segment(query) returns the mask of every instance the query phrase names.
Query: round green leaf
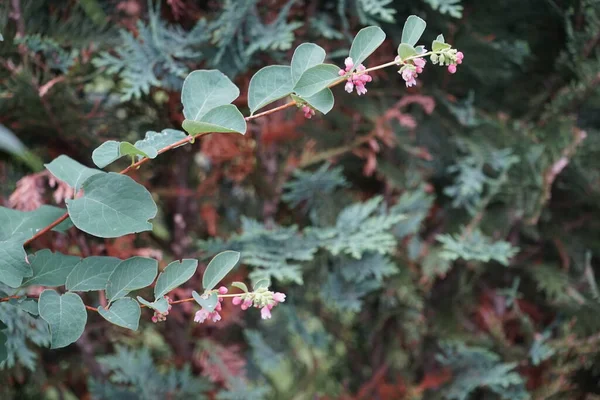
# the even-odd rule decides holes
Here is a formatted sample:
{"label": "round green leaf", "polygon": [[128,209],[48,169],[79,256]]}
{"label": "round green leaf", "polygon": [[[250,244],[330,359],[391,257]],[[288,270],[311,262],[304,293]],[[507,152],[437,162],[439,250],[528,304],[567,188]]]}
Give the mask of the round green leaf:
{"label": "round green leaf", "polygon": [[138,328],[141,311],[139,303],[130,298],[123,298],[116,301],[106,310],[103,306],[98,307],[98,312],[103,318],[112,323],[119,326],[136,331]]}
{"label": "round green leaf", "polygon": [[291,67],[287,66],[276,65],[262,68],[251,79],[248,92],[248,105],[252,114],[259,109],[279,99],[288,95],[292,92],[294,86],[291,75]]}
{"label": "round green leaf", "polygon": [[215,308],[218,303],[218,295],[214,292],[213,292],[206,298],[205,298],[200,295],[195,291],[194,292],[193,290],[192,295],[196,302],[203,308],[210,312],[213,312]]}
{"label": "round green leaf", "polygon": [[98,168],[103,168],[108,165],[115,161],[121,157],[120,150],[120,142],[114,141],[111,140],[103,143],[93,151],[92,156],[92,160]]}
{"label": "round green leaf", "polygon": [[111,302],[126,295],[131,291],[143,288],[152,284],[156,276],[158,268],[158,263],[155,259],[140,257],[136,256],[123,261],[118,265],[108,279],[106,290],[107,297]]}
{"label": "round green leaf", "polygon": [[81,257],[66,255],[58,252],[53,253],[48,249],[43,249],[28,257],[29,262],[33,272],[32,276],[25,279],[21,286],[39,285],[44,286],[53,286],[53,287],[65,285],[68,276],[79,262],[81,261]]}
{"label": "round green leaf", "polygon": [[334,97],[332,92],[329,88],[325,88],[315,94],[304,99],[304,100],[314,108],[321,112],[321,113],[326,114],[333,108],[334,104]]}
{"label": "round green leaf", "polygon": [[354,39],[349,54],[353,61],[355,68],[360,64],[382,44],[386,36],[382,29],[373,25],[360,30]]}
{"label": "round green leaf", "polygon": [[402,60],[405,60],[410,57],[414,56],[418,54],[416,50],[413,46],[410,45],[405,43],[401,43],[398,48],[398,54]]}
{"label": "round green leaf", "polygon": [[146,300],[139,296],[137,296],[137,300],[142,304],[161,313],[165,313],[168,309],[169,305],[168,301],[163,297],[160,298],[153,302],[150,302]]}
{"label": "round green leaf", "polygon": [[28,277],[32,275],[32,270],[30,265],[26,261],[26,254],[23,248],[21,241],[12,241],[0,241],[0,282],[5,284],[10,287],[15,288],[20,286],[24,277]]}
{"label": "round green leaf", "polygon": [[54,177],[66,183],[76,191],[80,189],[83,183],[90,177],[94,175],[103,173],[102,171],[87,167],[65,155],[61,155],[45,166]]}
{"label": "round green leaf", "polygon": [[303,43],[296,48],[293,55],[291,65],[291,70],[293,85],[296,85],[301,76],[306,70],[323,62],[325,58],[326,54],[325,50],[316,44],[310,43]]}
{"label": "round green leaf", "polygon": [[151,195],[144,187],[127,176],[115,173],[91,176],[83,185],[85,196],[75,199],[67,199],[67,208],[70,216],[76,227],[85,232],[99,237],[112,238],[143,231],[151,230],[153,225],[147,221],[156,216],[157,208]]}
{"label": "round green leaf", "polygon": [[233,269],[240,259],[240,253],[235,251],[224,251],[215,256],[208,265],[202,279],[203,286],[205,290],[211,290]]}
{"label": "round green leaf", "polygon": [[84,303],[79,296],[73,293],[66,293],[61,296],[56,291],[47,289],[43,291],[39,298],[38,308],[40,317],[46,321],[50,326],[51,340],[51,349],[64,347],[76,341],[83,333],[87,319],[87,315]]}
{"label": "round green leaf", "polygon": [[296,93],[304,98],[307,98],[314,95],[327,87],[336,81],[344,78],[339,76],[338,71],[339,73],[340,68],[331,64],[320,64],[306,70],[302,75],[293,90]]}
{"label": "round green leaf", "polygon": [[217,70],[197,70],[189,74],[186,78],[183,84],[181,99],[184,108],[183,112],[186,119],[191,120],[199,120],[209,111],[214,108],[231,103],[234,100],[239,96],[239,90],[236,85],[232,83],[230,79],[221,72]]}
{"label": "round green leaf", "polygon": [[245,134],[246,130],[246,121],[236,106],[232,105],[224,105],[213,109],[204,115],[200,121],[196,121],[187,119],[183,121],[183,127],[190,135],[196,135],[213,132],[232,133],[238,133]]}
{"label": "round green leaf", "polygon": [[401,42],[408,44],[414,47],[422,35],[426,27],[426,22],[422,19],[414,15],[410,15],[407,19],[403,28]]}
{"label": "round green leaf", "polygon": [[165,295],[172,290],[186,282],[195,274],[198,265],[198,261],[194,259],[182,259],[184,260],[171,262],[159,275],[154,288],[155,299],[157,300]]}
{"label": "round green leaf", "polygon": [[147,132],[144,139],[136,141],[134,145],[137,148],[146,153],[149,158],[155,158],[160,150],[177,142],[188,137],[185,133],[181,131],[173,129],[165,129],[161,132],[149,131]]}
{"label": "round green leaf", "polygon": [[70,291],[81,291],[104,290],[108,282],[108,278],[113,272],[122,260],[114,257],[96,256],[92,256],[83,259],[79,264],[77,264],[68,276],[66,282],[66,289]]}

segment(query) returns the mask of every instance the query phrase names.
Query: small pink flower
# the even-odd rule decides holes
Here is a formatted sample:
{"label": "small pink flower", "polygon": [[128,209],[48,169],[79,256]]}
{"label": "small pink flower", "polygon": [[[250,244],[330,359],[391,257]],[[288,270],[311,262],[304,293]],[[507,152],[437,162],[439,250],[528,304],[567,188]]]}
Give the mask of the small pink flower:
{"label": "small pink flower", "polygon": [[194,322],[201,323],[203,323],[209,316],[209,312],[204,309],[201,309],[195,313]]}
{"label": "small pink flower", "polygon": [[456,73],[457,69],[456,65],[454,64],[452,64],[448,66],[448,72],[452,74]]}
{"label": "small pink flower", "polygon": [[216,311],[209,314],[209,318],[211,318],[213,322],[217,322],[221,320],[222,319],[220,314]]}
{"label": "small pink flower", "polygon": [[416,79],[417,75],[416,71],[410,68],[405,68],[402,72],[402,77],[405,81],[406,83],[406,87],[411,87],[416,85]]}
{"label": "small pink flower", "polygon": [[217,311],[217,312],[222,310],[222,307],[220,302],[219,301],[215,307],[215,311]]}
{"label": "small pink flower", "polygon": [[251,307],[253,303],[252,300],[247,299],[242,303],[241,308],[242,310],[246,310]]}
{"label": "small pink flower", "polygon": [[218,293],[222,295],[227,294],[228,290],[225,286],[221,286],[220,288],[219,286]]}
{"label": "small pink flower", "polygon": [[420,74],[421,73],[423,72],[423,68],[425,67],[426,61],[422,58],[417,58],[413,60],[413,62],[416,67],[416,72]]}
{"label": "small pink flower", "polygon": [[157,323],[158,322],[158,318],[155,314],[151,319],[153,323]]}
{"label": "small pink flower", "polygon": [[458,64],[462,64],[462,60],[464,59],[464,54],[460,51],[456,53],[456,59],[457,59],[456,63]]}
{"label": "small pink flower", "polygon": [[360,84],[359,86],[357,83],[356,88],[357,93],[360,97],[360,95],[368,93],[367,92],[367,90],[364,84]]}
{"label": "small pink flower", "polygon": [[242,302],[242,298],[238,296],[237,296],[232,299],[232,304],[238,306],[236,305],[240,305]]}
{"label": "small pink flower", "polygon": [[[371,81],[372,77],[368,73],[364,73],[366,67],[362,64],[358,65],[354,74],[351,74],[347,77],[347,81],[345,85],[345,91],[351,94],[355,87],[359,95],[365,94],[367,92],[365,84]],[[341,77],[353,71],[354,65],[353,60],[349,57],[345,59],[345,69],[340,69],[338,73]]]}
{"label": "small pink flower", "polygon": [[285,302],[286,296],[285,294],[279,292],[275,292],[273,295],[273,300],[278,303]]}
{"label": "small pink flower", "polygon": [[354,65],[353,61],[351,57],[347,57],[344,62],[345,63],[346,71],[348,71],[352,69]]}
{"label": "small pink flower", "polygon": [[354,86],[353,82],[349,79],[346,84],[345,87],[345,91],[349,93],[352,93]]}
{"label": "small pink flower", "polygon": [[270,309],[266,306],[261,309],[261,318],[264,319],[269,319],[271,318],[271,314]]}
{"label": "small pink flower", "polygon": [[315,115],[315,111],[310,106],[306,105],[305,104],[302,108],[302,110],[304,113],[305,118],[310,119],[311,119],[312,116]]}

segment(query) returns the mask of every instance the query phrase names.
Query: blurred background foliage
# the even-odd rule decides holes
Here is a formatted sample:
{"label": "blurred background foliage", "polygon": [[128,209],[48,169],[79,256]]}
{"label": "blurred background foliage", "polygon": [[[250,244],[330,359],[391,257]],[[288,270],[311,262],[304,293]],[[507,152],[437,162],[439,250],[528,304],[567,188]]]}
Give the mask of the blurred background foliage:
{"label": "blurred background foliage", "polygon": [[[231,280],[270,278],[289,300],[266,322],[228,306],[219,324],[195,325],[192,305],[174,308],[166,322],[152,325],[149,314],[137,333],[126,332],[96,317],[76,345],[50,352],[47,326],[22,304],[0,303],[0,320],[9,331],[7,360],[0,366],[0,399],[184,399],[600,399],[600,303],[597,281],[600,251],[599,199],[600,3],[596,0],[475,1],[471,0],[243,0],[237,1],[145,0],[5,0],[0,9],[0,203],[27,211],[45,203],[63,205],[66,188],[43,170],[42,164],[63,153],[89,166],[92,148],[109,139],[135,141],[149,130],[179,129],[183,118],[179,95],[183,78],[194,69],[220,69],[232,78],[243,92],[236,105],[242,108],[250,76],[263,66],[289,60],[295,46],[313,41],[327,50],[331,62],[342,66],[353,35],[365,24],[381,25],[389,39],[368,61],[367,67],[392,60],[405,18],[414,13],[428,21],[424,44],[440,33],[466,56],[456,75],[449,76],[443,68],[426,67],[419,86],[408,89],[393,69],[377,71],[366,95],[358,99],[336,88],[337,105],[329,115],[306,120],[299,111],[289,110],[252,122],[245,137],[215,134],[161,157],[133,174],[153,192],[161,210],[153,232],[106,241],[79,232],[43,237],[36,245],[78,255],[154,256],[164,264],[183,257],[207,258],[224,248],[242,251],[242,264]],[[199,282],[193,280],[174,294],[186,298]]]}

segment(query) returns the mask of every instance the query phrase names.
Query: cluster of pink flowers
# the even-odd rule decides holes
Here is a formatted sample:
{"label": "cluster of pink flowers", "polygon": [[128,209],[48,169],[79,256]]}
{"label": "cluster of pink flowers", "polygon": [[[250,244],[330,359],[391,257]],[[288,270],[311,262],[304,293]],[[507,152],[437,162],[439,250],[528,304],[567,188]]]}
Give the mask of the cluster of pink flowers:
{"label": "cluster of pink flowers", "polygon": [[308,105],[304,105],[302,108],[305,118],[310,119],[311,119],[312,116],[315,115],[315,110],[311,107]]}
{"label": "cluster of pink flowers", "polygon": [[169,304],[168,305],[168,310],[163,313],[161,313],[155,310],[152,319],[151,319],[153,323],[162,322],[166,320],[168,314],[172,307],[171,303],[171,299],[167,296],[163,297],[166,299]]}
{"label": "cluster of pink flowers", "polygon": [[262,291],[259,289],[258,291],[246,293],[239,296],[234,297],[232,301],[233,305],[239,305],[243,311],[253,306],[256,308],[261,308],[261,319],[271,319],[271,310],[279,303],[285,302],[286,295],[279,292]]}
{"label": "cluster of pink flowers", "polygon": [[358,95],[366,94],[367,90],[365,84],[372,81],[372,77],[368,73],[364,72],[367,68],[362,64],[358,65],[355,73],[351,73],[354,68],[354,63],[351,57],[347,57],[345,60],[345,69],[339,69],[339,75],[342,76],[349,74],[347,80],[345,87],[345,89],[348,93],[352,93],[355,86]]}
{"label": "cluster of pink flowers", "polygon": [[[205,322],[208,318],[214,322],[218,322],[222,319],[219,313],[222,309],[221,303],[224,301],[224,298],[219,298],[214,310],[211,312],[203,308],[195,313],[194,322],[201,323]],[[218,293],[222,295],[226,294],[228,291],[227,287],[222,286],[218,289]]]}
{"label": "cluster of pink flowers", "polygon": [[458,65],[462,64],[462,61],[464,57],[464,54],[460,51],[456,53],[455,58],[455,64],[450,64],[448,67],[448,71],[452,74],[454,74],[455,73],[457,69],[457,65]]}
{"label": "cluster of pink flowers", "polygon": [[[417,57],[419,58],[411,59],[412,63],[405,63],[399,71],[406,83],[406,87],[411,87],[416,85],[416,79],[420,73],[422,73],[425,66],[426,62],[422,57]],[[399,63],[402,62],[399,56],[394,60]]]}
{"label": "cluster of pink flowers", "polygon": [[449,73],[454,74],[457,70],[457,65],[461,65],[464,58],[463,53],[454,49],[448,49],[450,50],[444,51],[440,54],[432,54],[431,59],[434,64],[446,65]]}

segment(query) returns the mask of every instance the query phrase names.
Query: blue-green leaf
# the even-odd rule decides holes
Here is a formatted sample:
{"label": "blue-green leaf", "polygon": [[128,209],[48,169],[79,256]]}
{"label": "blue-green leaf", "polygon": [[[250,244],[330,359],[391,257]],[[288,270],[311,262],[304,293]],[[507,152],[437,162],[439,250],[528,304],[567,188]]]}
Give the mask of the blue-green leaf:
{"label": "blue-green leaf", "polygon": [[140,150],[146,153],[148,157],[152,159],[155,158],[160,150],[177,142],[186,138],[187,136],[184,132],[173,129],[165,129],[160,132],[150,131],[147,132],[144,139],[135,142],[134,146]]}
{"label": "blue-green leaf", "polygon": [[122,236],[128,234],[151,230],[153,225],[147,221],[156,216],[157,208],[150,193],[142,186],[127,176],[115,173],[91,176],[83,185],[85,196],[75,199],[67,200],[67,207],[70,216],[76,227],[85,232],[99,237],[110,238]]}
{"label": "blue-green leaf", "polygon": [[78,191],[86,180],[93,175],[104,173],[102,171],[87,167],[65,155],[61,155],[45,166],[54,177],[66,183],[76,191]]}
{"label": "blue-green leaf", "polygon": [[414,15],[410,15],[407,19],[403,28],[401,42],[408,44],[414,47],[422,35],[426,27],[426,22],[422,19]]}
{"label": "blue-green leaf", "polygon": [[108,165],[115,161],[121,157],[120,150],[120,142],[115,141],[111,140],[103,143],[93,151],[92,156],[92,160],[98,168],[103,168]]}
{"label": "blue-green leaf", "polygon": [[245,134],[246,130],[246,122],[243,116],[236,106],[232,105],[224,105],[212,109],[204,115],[200,121],[196,121],[187,119],[182,123],[183,128],[191,135],[197,135],[214,132],[231,133],[238,133]]}
{"label": "blue-green leaf", "polygon": [[237,281],[230,284],[234,287],[238,288],[246,293],[248,293],[248,288],[246,284],[242,282],[237,282]]}
{"label": "blue-green leaf", "polygon": [[432,43],[432,51],[436,52],[439,51],[447,49],[450,49],[452,46],[449,44],[436,40],[435,39]]}
{"label": "blue-green leaf", "polygon": [[253,290],[266,289],[270,286],[270,282],[269,279],[268,279],[264,278],[266,279],[261,279],[256,282],[253,286]]}
{"label": "blue-green leaf", "polygon": [[381,28],[374,26],[370,26],[360,30],[354,39],[349,54],[353,61],[355,68],[357,67],[381,45],[385,39],[386,35]]}
{"label": "blue-green leaf", "polygon": [[134,157],[138,156],[141,157],[146,157],[151,158],[145,152],[139,149],[135,146],[132,144],[128,142],[120,142],[119,147],[119,152],[120,156],[126,156],[128,155]]}
{"label": "blue-green leaf", "polygon": [[204,115],[212,109],[220,106],[229,104],[239,96],[239,90],[236,85],[232,83],[230,79],[221,72],[217,70],[197,70],[189,74],[186,78],[183,84],[181,99],[184,108],[183,112],[186,119],[191,120],[201,120]]}
{"label": "blue-green leaf", "polygon": [[157,274],[158,266],[158,262],[154,259],[139,257],[136,256],[122,261],[115,269],[108,279],[106,290],[106,296],[111,302],[126,295],[131,291],[143,288],[152,284]]}
{"label": "blue-green leaf", "polygon": [[317,45],[312,43],[304,43],[299,45],[294,52],[291,63],[291,70],[293,85],[297,83],[303,73],[308,69],[322,63],[325,59],[326,53],[324,49]]}
{"label": "blue-green leaf", "polygon": [[53,287],[65,285],[68,276],[80,261],[81,257],[66,255],[59,252],[53,253],[48,249],[43,249],[28,257],[29,262],[33,272],[32,276],[25,279],[21,286],[25,286],[36,285]]}
{"label": "blue-green leaf", "polygon": [[235,251],[225,251],[218,254],[211,260],[206,269],[202,280],[203,286],[205,290],[211,290],[233,269],[240,259],[240,253]]}
{"label": "blue-green leaf", "polygon": [[130,298],[121,298],[110,305],[109,309],[105,309],[103,306],[98,307],[98,312],[103,318],[112,323],[119,326],[136,331],[138,328],[141,310],[138,302]]}
{"label": "blue-green leaf", "polygon": [[66,289],[70,291],[81,291],[104,290],[108,282],[108,278],[113,272],[122,260],[114,257],[96,256],[92,256],[83,259],[79,264],[77,264],[68,276],[66,282]]}
{"label": "blue-green leaf", "polygon": [[195,274],[198,265],[198,261],[194,259],[182,259],[184,260],[171,262],[159,275],[154,288],[155,299],[157,300],[165,295],[172,290],[186,282]]}
{"label": "blue-green leaf", "polygon": [[20,287],[24,277],[28,277],[32,275],[32,270],[30,265],[26,261],[26,254],[20,241],[0,241],[0,282],[5,284],[13,288]]}
{"label": "blue-green leaf", "polygon": [[292,92],[294,85],[292,79],[290,66],[275,65],[262,68],[251,78],[248,93],[248,105],[252,115],[259,109],[279,99],[288,95]]}
{"label": "blue-green leaf", "polygon": [[142,304],[161,313],[165,313],[168,309],[169,304],[167,300],[163,297],[162,297],[158,299],[153,302],[150,302],[146,300],[139,296],[137,296],[137,300]]}
{"label": "blue-green leaf", "polygon": [[39,298],[39,316],[49,324],[51,336],[51,349],[64,347],[76,341],[83,333],[87,319],[87,315],[84,303],[79,296],[73,293],[66,293],[61,296],[56,291],[47,289],[43,291]]}
{"label": "blue-green leaf", "polygon": [[[66,210],[56,207],[44,205],[35,210],[27,212],[0,207],[0,240],[6,240],[19,241],[23,242],[30,238],[36,233],[63,215]],[[70,222],[64,221],[52,230],[61,232],[70,227]]]}
{"label": "blue-green leaf", "polygon": [[401,43],[398,48],[398,54],[402,60],[406,60],[407,58],[415,56],[418,54],[415,48],[412,46],[406,43]]}
{"label": "blue-green leaf", "polygon": [[306,70],[298,81],[293,90],[296,93],[304,98],[307,98],[316,94],[341,78],[338,73],[340,69],[336,66],[331,64],[320,64]]}
{"label": "blue-green leaf", "polygon": [[209,312],[213,312],[215,308],[218,303],[218,295],[214,292],[210,294],[207,298],[205,298],[200,295],[195,291],[194,292],[193,290],[192,295],[195,300],[201,307],[205,309]]}
{"label": "blue-green leaf", "polygon": [[334,104],[334,97],[332,92],[329,88],[325,88],[315,94],[304,99],[304,100],[314,108],[324,114],[327,114],[333,108]]}

